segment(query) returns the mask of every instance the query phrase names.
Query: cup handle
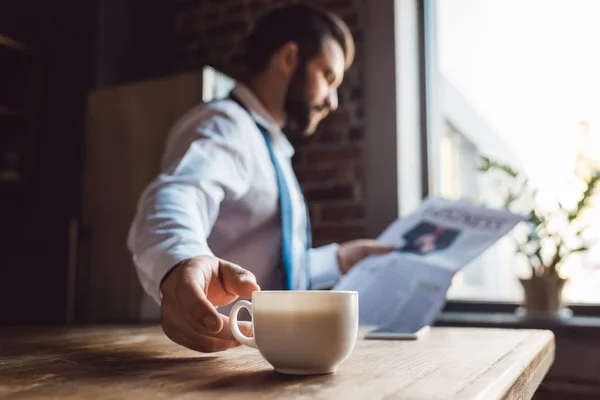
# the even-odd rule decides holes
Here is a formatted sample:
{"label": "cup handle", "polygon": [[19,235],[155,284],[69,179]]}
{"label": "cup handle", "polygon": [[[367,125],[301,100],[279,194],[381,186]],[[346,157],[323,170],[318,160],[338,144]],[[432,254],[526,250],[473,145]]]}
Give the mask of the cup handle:
{"label": "cup handle", "polygon": [[249,337],[244,335],[240,330],[238,324],[238,315],[239,311],[243,308],[247,309],[253,319],[252,307],[252,303],[246,300],[240,300],[233,306],[230,312],[230,325],[232,333],[236,340],[242,344],[250,347],[257,348],[257,346],[254,337]]}

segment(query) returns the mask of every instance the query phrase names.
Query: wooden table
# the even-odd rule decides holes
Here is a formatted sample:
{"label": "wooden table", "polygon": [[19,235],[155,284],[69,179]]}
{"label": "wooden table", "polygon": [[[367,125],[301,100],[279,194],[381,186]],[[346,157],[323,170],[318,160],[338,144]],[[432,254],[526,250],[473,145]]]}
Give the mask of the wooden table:
{"label": "wooden table", "polygon": [[192,352],[169,341],[158,326],[106,326],[102,327],[52,328],[13,328],[0,330],[0,398],[8,398],[113,399],[208,399],[213,398],[243,400],[259,398],[378,399],[527,399],[531,397],[554,360],[554,337],[550,331],[458,328],[433,328],[430,333],[417,341],[389,341],[359,340],[353,353],[335,374],[304,377],[281,375],[273,371],[254,349],[241,347],[219,353],[203,354]]}

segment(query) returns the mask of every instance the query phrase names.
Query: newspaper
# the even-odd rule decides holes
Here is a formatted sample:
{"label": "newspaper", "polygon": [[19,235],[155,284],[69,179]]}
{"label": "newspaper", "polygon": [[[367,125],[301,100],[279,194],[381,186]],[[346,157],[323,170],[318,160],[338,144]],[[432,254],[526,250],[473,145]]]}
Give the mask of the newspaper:
{"label": "newspaper", "polygon": [[446,294],[456,273],[514,228],[516,224],[529,217],[504,210],[490,209],[463,201],[453,201],[435,197],[426,198],[414,213],[405,218],[395,220],[377,239],[383,243],[395,246],[397,250],[383,255],[369,256],[361,261],[334,285],[334,290],[353,290],[359,292],[359,314],[360,324],[378,326],[380,331],[393,331],[411,327],[415,329],[432,324],[445,304]]}

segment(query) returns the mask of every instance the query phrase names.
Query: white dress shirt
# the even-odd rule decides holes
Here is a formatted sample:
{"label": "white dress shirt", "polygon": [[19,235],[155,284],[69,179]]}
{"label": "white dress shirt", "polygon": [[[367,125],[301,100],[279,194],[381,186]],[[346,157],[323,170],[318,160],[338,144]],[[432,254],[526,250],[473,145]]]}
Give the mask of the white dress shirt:
{"label": "white dress shirt", "polygon": [[[284,276],[281,267],[281,237],[278,188],[274,170],[265,141],[256,123],[266,128],[271,137],[273,148],[286,180],[292,201],[293,223],[292,253],[294,258],[293,289],[308,289],[308,272],[312,289],[328,288],[341,276],[337,258],[337,243],[307,250],[306,223],[307,216],[305,203],[291,165],[293,147],[253,93],[246,87],[240,84],[232,91],[248,111],[230,98],[196,106],[180,118],[169,133],[158,176],[148,186],[141,196],[128,238],[128,242],[141,284],[147,293],[160,305],[159,284],[164,275],[178,262],[195,256],[212,255],[240,265],[254,273],[262,289],[282,289]],[[303,267],[308,264],[308,271]]]}

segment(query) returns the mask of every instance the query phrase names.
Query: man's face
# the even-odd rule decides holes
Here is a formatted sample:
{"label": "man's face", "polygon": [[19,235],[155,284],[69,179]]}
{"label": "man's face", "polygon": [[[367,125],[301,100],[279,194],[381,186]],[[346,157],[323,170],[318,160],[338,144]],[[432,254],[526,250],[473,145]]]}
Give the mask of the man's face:
{"label": "man's face", "polygon": [[330,37],[326,37],[323,42],[322,51],[303,65],[298,66],[288,88],[285,105],[287,116],[287,125],[294,131],[306,136],[313,134],[319,122],[327,116],[329,112],[337,109],[338,105],[337,90],[343,79],[345,58],[343,50],[337,41]]}

